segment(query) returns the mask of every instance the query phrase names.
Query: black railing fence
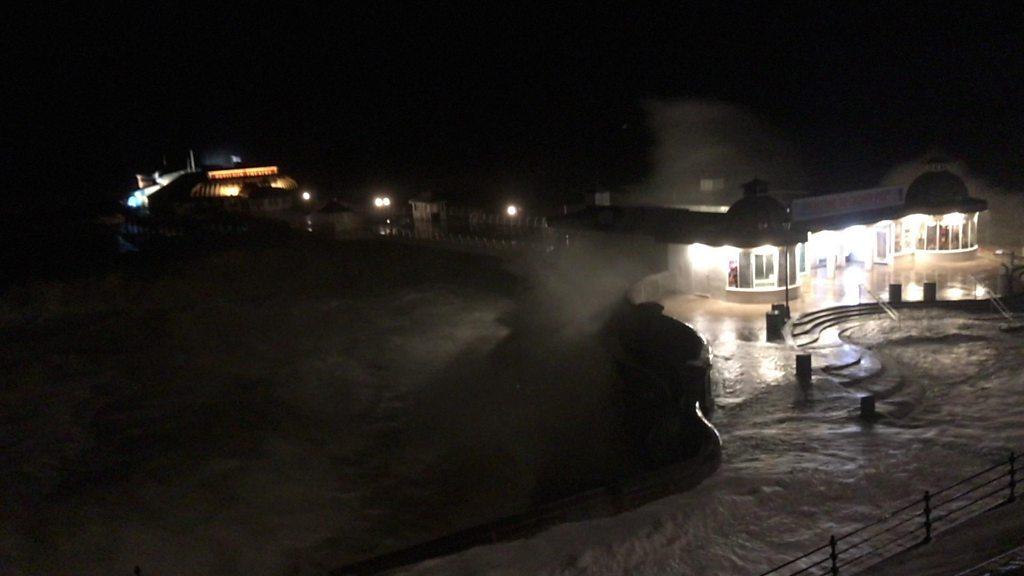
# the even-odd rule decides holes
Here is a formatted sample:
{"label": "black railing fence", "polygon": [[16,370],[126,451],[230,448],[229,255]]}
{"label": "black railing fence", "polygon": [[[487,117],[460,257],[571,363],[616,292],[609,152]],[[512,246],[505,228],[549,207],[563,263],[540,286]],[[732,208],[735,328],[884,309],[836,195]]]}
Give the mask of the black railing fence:
{"label": "black railing fence", "polygon": [[855,574],[886,558],[904,550],[930,542],[934,531],[947,528],[1001,504],[1012,502],[1016,499],[1016,454],[1012,451],[1007,458],[955,483],[936,491],[925,491],[921,497],[871,523],[839,536],[831,535],[827,543],[760,574],[760,576],[778,576]]}

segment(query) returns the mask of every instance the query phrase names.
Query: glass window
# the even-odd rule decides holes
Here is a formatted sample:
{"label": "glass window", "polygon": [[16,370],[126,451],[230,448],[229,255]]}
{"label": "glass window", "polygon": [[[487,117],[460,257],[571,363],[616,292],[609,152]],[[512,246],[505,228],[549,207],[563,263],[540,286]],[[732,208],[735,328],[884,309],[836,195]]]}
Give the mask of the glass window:
{"label": "glass window", "polygon": [[933,222],[926,224],[926,236],[925,249],[930,250],[936,250],[938,243],[938,235],[937,230],[938,226]]}
{"label": "glass window", "polygon": [[901,252],[905,251],[909,252],[914,250],[918,230],[917,231],[913,225],[901,223],[902,237]]}
{"label": "glass window", "polygon": [[962,225],[951,225],[949,235],[950,233],[949,245],[950,243],[950,249],[956,250],[961,248],[961,229]]}
{"label": "glass window", "polygon": [[775,279],[775,254],[770,253],[753,254],[754,287],[767,286],[774,286],[776,282]]}
{"label": "glass window", "polygon": [[749,251],[742,251],[739,257],[739,275],[738,288],[748,288],[752,287],[752,259]]}
{"label": "glass window", "polygon": [[806,251],[804,243],[798,243],[796,247],[796,256],[797,260],[798,274],[802,274],[806,272]]}
{"label": "glass window", "polygon": [[736,260],[730,260],[729,263],[728,286],[734,288],[738,287],[739,276],[738,263]]}
{"label": "glass window", "polygon": [[950,250],[950,225],[938,225],[939,237],[939,250]]}

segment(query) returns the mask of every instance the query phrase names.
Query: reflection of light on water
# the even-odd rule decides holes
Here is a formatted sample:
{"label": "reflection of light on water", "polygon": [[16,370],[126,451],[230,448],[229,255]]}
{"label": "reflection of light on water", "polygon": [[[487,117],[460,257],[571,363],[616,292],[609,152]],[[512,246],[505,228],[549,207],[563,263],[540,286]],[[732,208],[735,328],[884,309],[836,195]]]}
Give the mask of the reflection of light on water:
{"label": "reflection of light on water", "polygon": [[722,320],[722,322],[720,331],[717,340],[723,342],[735,342],[737,339],[734,320],[729,319]]}
{"label": "reflection of light on water", "polygon": [[758,372],[763,379],[769,381],[777,381],[783,376],[785,372],[779,368],[778,364],[774,358],[767,355],[763,355],[758,360]]}
{"label": "reflection of light on water", "polygon": [[852,301],[855,294],[859,297],[860,291],[860,286],[865,283],[866,277],[865,271],[859,267],[849,267],[842,273],[841,282],[843,292],[842,301]]}
{"label": "reflection of light on water", "polygon": [[906,291],[903,295],[906,300],[919,300],[923,299],[923,285],[912,281],[907,283],[904,289]]}

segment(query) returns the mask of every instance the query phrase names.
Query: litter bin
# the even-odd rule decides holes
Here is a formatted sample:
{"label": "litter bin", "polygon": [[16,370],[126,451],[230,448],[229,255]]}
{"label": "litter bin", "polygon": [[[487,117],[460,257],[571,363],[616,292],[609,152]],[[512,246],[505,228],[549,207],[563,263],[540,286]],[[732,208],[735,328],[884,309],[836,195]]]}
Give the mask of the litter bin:
{"label": "litter bin", "polygon": [[783,328],[785,321],[783,314],[776,310],[773,310],[766,312],[766,340],[770,342],[780,341],[783,340]]}

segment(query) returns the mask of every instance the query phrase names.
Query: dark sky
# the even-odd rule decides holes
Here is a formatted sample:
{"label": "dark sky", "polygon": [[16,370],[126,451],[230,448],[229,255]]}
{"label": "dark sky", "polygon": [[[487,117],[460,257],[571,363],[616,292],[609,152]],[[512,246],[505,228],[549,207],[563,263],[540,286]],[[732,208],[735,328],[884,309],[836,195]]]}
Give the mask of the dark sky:
{"label": "dark sky", "polygon": [[534,9],[512,2],[499,9],[386,6],[315,8],[281,3],[279,11],[218,2],[214,9],[173,3],[156,7],[104,3],[100,6],[33,9],[4,19],[5,151],[7,205],[98,200],[126,192],[135,172],[160,168],[165,153],[172,168],[182,165],[189,147],[208,155],[234,151],[250,162],[276,162],[321,191],[358,190],[383,183],[408,192],[432,190],[483,198],[511,194],[556,202],[578,198],[588,189],[639,180],[647,173],[650,142],[640,103],[647,98],[706,98],[747,105],[797,139],[823,187],[872,184],[884,169],[938,144],[963,157],[976,169],[997,179],[1021,179],[1024,154],[1024,27],[1020,2],[1000,9],[975,3],[898,7],[882,3],[816,3],[800,8],[715,3],[714,9],[681,2],[670,13],[637,7]]}

